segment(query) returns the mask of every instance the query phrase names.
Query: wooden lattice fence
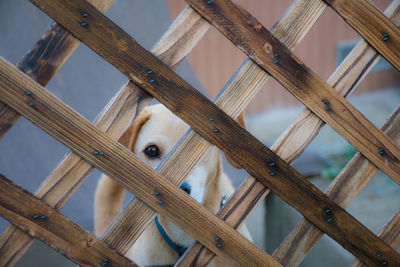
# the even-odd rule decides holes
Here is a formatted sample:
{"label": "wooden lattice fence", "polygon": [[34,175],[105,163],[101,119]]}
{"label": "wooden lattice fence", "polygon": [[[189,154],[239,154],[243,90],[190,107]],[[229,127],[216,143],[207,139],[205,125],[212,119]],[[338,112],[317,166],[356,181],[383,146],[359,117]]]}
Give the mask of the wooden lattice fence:
{"label": "wooden lattice fence", "polygon": [[[21,114],[74,151],[65,158],[43,184],[34,197],[2,176],[0,180],[0,214],[12,223],[0,237],[0,265],[12,265],[25,252],[34,238],[38,238],[80,265],[127,266],[136,264],[122,256],[157,214],[161,213],[198,240],[180,259],[176,266],[204,266],[216,255],[233,258],[243,266],[261,266],[298,265],[325,232],[366,265],[400,266],[400,256],[395,249],[400,245],[400,213],[396,214],[377,236],[343,210],[379,168],[395,181],[400,183],[399,109],[395,110],[382,129],[378,129],[345,99],[382,55],[398,70],[400,66],[399,1],[394,1],[384,15],[367,0],[296,0],[270,33],[247,12],[229,0],[186,0],[189,4],[150,53],[103,15],[113,0],[91,1],[94,6],[83,0],[30,0],[56,21],[42,38],[17,66],[20,70],[0,58],[0,132],[2,138]],[[130,79],[93,123],[87,121],[43,88],[79,44],[78,39],[113,65]],[[211,26],[212,24],[250,57],[234,75],[213,104],[172,71]],[[156,98],[185,121],[193,128],[177,146],[174,153],[155,171],[143,163],[116,141],[135,116],[151,99],[150,95]],[[101,169],[138,197],[119,216],[100,241],[58,212],[94,168]],[[363,38],[326,83],[291,53],[326,8],[334,8]],[[205,153],[213,143],[251,174],[215,217],[177,187]],[[307,107],[269,150],[237,124],[235,119],[271,75]],[[290,165],[318,133],[325,122],[354,146],[359,152],[339,175],[324,194],[293,169]],[[304,219],[271,256],[234,231],[271,190],[304,215]],[[223,240],[223,247],[215,245],[216,236]],[[164,204],[158,204],[161,196]]]}

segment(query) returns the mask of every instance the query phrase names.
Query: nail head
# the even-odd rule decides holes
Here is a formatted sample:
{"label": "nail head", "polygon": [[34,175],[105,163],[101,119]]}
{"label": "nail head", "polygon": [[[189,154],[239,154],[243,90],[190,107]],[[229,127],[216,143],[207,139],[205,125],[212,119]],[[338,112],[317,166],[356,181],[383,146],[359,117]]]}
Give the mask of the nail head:
{"label": "nail head", "polygon": [[32,102],[27,105],[30,107],[34,107],[35,104]]}
{"label": "nail head", "polygon": [[31,96],[32,94],[32,92],[31,91],[28,91],[27,90],[26,95]]}
{"label": "nail head", "polygon": [[326,208],[324,211],[325,214],[330,214],[332,212],[330,208]]}
{"label": "nail head", "polygon": [[216,244],[217,249],[218,248],[222,248],[222,244]]}
{"label": "nail head", "polygon": [[87,12],[83,12],[85,13],[82,13],[82,17],[88,17],[89,14]]}
{"label": "nail head", "polygon": [[108,266],[110,262],[110,260],[109,259],[105,259],[104,261],[103,259],[102,266]]}
{"label": "nail head", "polygon": [[387,265],[389,263],[385,260],[380,263],[383,265]]}
{"label": "nail head", "polygon": [[164,201],[163,200],[159,200],[158,203],[159,205],[163,205],[164,203]]}
{"label": "nail head", "polygon": [[217,129],[214,129],[213,131],[214,133],[218,133],[221,132]]}
{"label": "nail head", "polygon": [[273,176],[276,174],[273,170],[271,173],[270,171],[270,175]]}
{"label": "nail head", "polygon": [[278,60],[274,60],[273,62],[274,64],[278,64],[280,62]]}
{"label": "nail head", "polygon": [[332,218],[328,218],[327,221],[328,222],[330,223],[334,221],[333,220]]}
{"label": "nail head", "polygon": [[160,192],[157,191],[156,193],[155,191],[155,195],[158,196],[160,195]]}
{"label": "nail head", "polygon": [[150,70],[146,73],[151,74],[154,72],[151,70]]}
{"label": "nail head", "polygon": [[88,23],[86,22],[81,22],[81,24],[80,25],[84,27],[88,26]]}

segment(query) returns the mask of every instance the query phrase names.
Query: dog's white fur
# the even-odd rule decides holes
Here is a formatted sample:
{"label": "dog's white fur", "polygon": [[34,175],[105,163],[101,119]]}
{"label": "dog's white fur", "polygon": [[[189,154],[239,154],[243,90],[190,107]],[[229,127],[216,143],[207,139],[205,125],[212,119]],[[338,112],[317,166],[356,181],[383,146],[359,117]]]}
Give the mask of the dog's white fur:
{"label": "dog's white fur", "polygon": [[[189,126],[162,105],[158,104],[147,107],[137,118],[120,139],[120,142],[134,152],[136,156],[153,168],[157,167],[179,140],[188,130]],[[228,196],[235,192],[230,180],[223,172],[220,152],[218,148],[213,147],[204,158],[186,178],[185,181],[190,184],[191,188],[190,196],[214,213],[220,208],[221,199],[224,194]],[[171,249],[163,239],[153,221],[126,254],[130,258],[141,266],[174,264],[179,258],[176,252]],[[106,176],[103,176],[98,185],[95,198],[95,231],[97,236],[101,235],[116,216],[121,210],[124,193],[124,189],[118,184]],[[159,221],[171,239],[177,244],[188,247],[193,243],[194,239],[164,217],[159,214]],[[148,157],[143,151],[150,145],[156,145],[161,152],[159,157],[153,158]],[[236,263],[217,257],[211,265],[217,266],[234,266]],[[251,241],[250,234],[244,224],[239,231]],[[245,124],[242,117],[241,122]]]}

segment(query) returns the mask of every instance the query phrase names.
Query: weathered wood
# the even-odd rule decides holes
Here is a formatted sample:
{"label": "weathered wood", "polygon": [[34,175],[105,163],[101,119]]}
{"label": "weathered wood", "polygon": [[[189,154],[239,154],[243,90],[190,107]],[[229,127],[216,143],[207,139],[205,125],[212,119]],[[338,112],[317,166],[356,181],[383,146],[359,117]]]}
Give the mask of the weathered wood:
{"label": "weathered wood", "polygon": [[[361,40],[332,75],[328,81],[331,86],[342,95],[346,97],[350,94],[360,81],[362,81],[370,69],[378,62],[380,58],[374,49],[368,46],[365,41]],[[272,146],[271,149],[289,163],[291,163],[303,152],[306,147],[317,134],[319,130],[324,124],[319,118],[307,109],[302,112],[292,124],[277,140]],[[197,242],[183,256],[176,265],[179,266],[204,266],[204,263],[210,262],[215,255]],[[388,8],[385,13],[396,25],[400,24],[400,17],[399,13],[400,5],[400,1],[394,1]],[[241,209],[236,208],[239,203],[232,203],[233,209],[229,209],[230,202],[235,202],[232,198],[223,209],[233,217],[235,214],[242,215],[247,214],[252,207],[244,207]],[[265,186],[258,182],[243,200],[253,204],[257,199],[252,196],[253,191],[255,191],[253,195],[257,197],[257,192]],[[296,246],[296,241],[286,242],[292,249],[285,251],[301,250],[302,246]],[[249,189],[240,187],[235,194],[240,194]],[[276,258],[286,264],[285,260],[282,261],[282,256]],[[254,178],[250,177],[246,180],[253,180]],[[295,260],[288,256],[291,262]]]}
{"label": "weathered wood", "polygon": [[106,246],[102,241],[98,240],[91,234],[86,231],[34,196],[0,174],[0,215],[33,237],[41,240],[76,263],[85,266],[99,266],[107,259],[113,266],[137,266],[128,259]]}
{"label": "weathered wood", "polygon": [[[228,114],[235,118],[253,98],[266,82],[269,75],[251,60],[246,60],[225,87],[215,103]],[[297,0],[290,8],[278,23],[274,26],[274,33],[292,49],[299,43],[326,7],[325,3],[318,0]],[[121,252],[126,252],[132,245],[155,216],[155,212],[150,210],[138,200],[133,200],[115,222],[107,231],[104,236],[107,243],[111,244]],[[159,168],[159,173],[168,178],[174,183],[180,184],[187,175],[202,157],[210,145],[205,139],[196,137],[197,133],[191,131],[175,151],[172,158],[168,158]],[[253,192],[248,194],[258,195],[257,188],[252,188]],[[264,188],[264,185],[258,185],[259,187]],[[251,209],[249,209],[247,214],[250,214]]]}
{"label": "weathered wood", "polygon": [[389,62],[398,70],[400,70],[400,30],[377,8],[374,5],[371,1],[365,0],[324,0],[350,25],[373,47]]}
{"label": "weathered wood", "polygon": [[[237,117],[266,82],[269,75],[256,64],[250,60],[246,60],[225,87],[215,102],[220,108],[233,117]],[[155,212],[150,209],[139,200],[133,200],[110,228],[104,233],[104,238],[107,243],[122,252],[126,252],[140,235],[147,226],[154,218]],[[318,0],[298,0],[295,3],[275,26],[274,31],[287,45],[293,49],[302,39],[326,7],[325,3]],[[166,159],[158,169],[160,174],[170,179],[174,183],[180,185],[186,176],[203,156],[205,152],[210,146],[209,142],[199,137],[196,132],[190,132],[175,151],[170,158]],[[257,189],[253,188],[254,192],[249,195],[258,195]],[[257,185],[263,189],[265,185]]]}
{"label": "weathered wood", "polygon": [[[53,207],[57,210],[60,210],[94,169],[89,163],[74,153],[69,153],[59,164],[44,182],[34,196],[42,199],[45,203]],[[137,111],[142,109],[150,100],[149,96],[140,89],[131,83],[128,83],[109,103],[102,114],[96,120],[95,125],[101,130],[108,133],[113,138],[118,139],[121,132],[124,129],[130,124]],[[13,225],[9,225],[0,237],[0,265],[14,265],[30,246],[33,240],[31,236],[20,230]]]}
{"label": "weathered wood", "polygon": [[[219,256],[225,258],[229,257],[242,264],[248,264],[252,266],[281,266],[274,259],[249,241],[224,222],[220,220],[179,188],[170,182],[137,158],[132,152],[102,132],[81,116],[4,60],[0,59],[0,101],[2,101],[74,151],[77,154],[109,176],[112,177],[124,187],[141,199],[148,205],[166,217],[186,232],[201,242]],[[217,248],[214,241],[217,235],[225,242],[223,248]],[[93,152],[97,151],[105,152],[101,155]],[[388,249],[382,248],[386,255]],[[28,90],[32,93],[26,96]],[[164,201],[159,203],[160,198]]]}
{"label": "weathered wood", "polygon": [[[375,174],[378,170],[375,166],[358,152],[326,190],[326,194],[343,208],[347,207],[350,203]],[[273,255],[280,262],[285,266],[297,266],[312,249],[324,234],[309,222],[303,219],[291,232],[282,243]],[[382,128],[383,131],[397,143],[400,144],[400,108],[398,108],[390,117]],[[382,257],[380,261],[387,260]]]}
{"label": "weathered wood", "polygon": [[[245,222],[248,217],[252,212],[270,191],[262,184],[254,178],[250,176],[240,187],[226,204],[224,208],[220,210],[217,214],[219,218],[226,221],[231,226],[236,229],[243,223]],[[197,242],[191,246],[179,260],[174,266],[207,266],[212,261],[215,256],[212,252],[198,242]]]}
{"label": "weathered wood", "polygon": [[[187,2],[197,11],[208,20],[259,65],[269,73],[299,100],[341,135],[359,151],[395,181],[400,183],[400,148],[395,144],[346,100],[305,65],[253,17],[246,11],[231,1],[213,1],[211,5],[204,1],[188,0]],[[383,156],[377,152],[384,150]]]}
{"label": "weathered wood", "polygon": [[[64,29],[54,22],[49,27],[47,31],[35,45],[20,61],[17,65],[18,68],[40,84],[45,86],[79,45],[80,41]],[[17,122],[19,115],[0,102],[0,139],[4,136],[13,125]],[[105,13],[115,0],[88,0],[100,11]]]}
{"label": "weathered wood", "polygon": [[[395,249],[399,247],[400,245],[400,226],[399,228],[400,222],[400,209],[389,221],[378,234],[384,241],[390,245]],[[355,260],[355,261],[352,266],[353,267],[357,267],[366,266],[358,260]],[[381,260],[384,261],[384,259]]]}
{"label": "weathered wood", "polygon": [[[156,45],[152,52],[167,64],[174,68],[181,62],[183,58],[201,38],[209,27],[209,24],[190,8],[186,8]],[[94,168],[83,159],[71,152],[57,167],[41,186],[36,195],[41,198],[48,204],[60,210]],[[135,116],[150,100],[149,95],[129,81],[121,90],[110,102],[96,120],[95,124],[98,128],[117,140],[125,128],[128,127]],[[21,257],[32,242],[32,238],[11,224],[0,237],[0,265],[6,262],[12,265]]]}
{"label": "weathered wood", "polygon": [[[368,72],[378,61],[379,57],[374,49],[370,48],[366,42],[360,41],[353,50],[332,75],[328,82],[334,89],[344,96],[348,96]],[[303,152],[306,147],[317,134],[319,130],[324,124],[320,119],[308,110],[304,110],[297,118],[293,124],[282,134],[272,146],[271,149],[289,163],[291,163]],[[180,266],[197,265],[202,266],[204,262],[209,262],[214,256],[212,253],[197,243],[190,248],[176,265]],[[394,1],[384,13],[396,24],[400,24],[399,7],[399,1]],[[244,206],[243,210],[236,209],[230,210],[231,214],[239,213],[240,214],[246,213],[248,209]],[[246,199],[251,197],[251,192],[244,198],[251,203],[256,199]],[[245,188],[238,188],[237,194],[243,190],[248,190]],[[259,183],[253,190],[258,191],[258,186],[264,186]],[[294,245],[292,250],[301,248]],[[228,209],[227,205],[223,210]],[[253,179],[251,176],[247,179]],[[228,203],[233,201],[229,199]],[[281,260],[282,256],[277,259]],[[231,205],[235,206],[235,202]]]}
{"label": "weathered wood", "polygon": [[[368,245],[373,243],[384,255],[389,261],[400,264],[400,255],[372,233],[343,209],[332,201],[297,172],[241,127],[236,122],[178,76],[150,53],[144,49],[127,34],[84,1],[56,1],[32,0],[32,2],[54,18],[87,45],[107,60],[141,87],[150,93],[210,141],[215,144],[246,170],[276,193],[287,202],[298,210],[308,219],[329,235],[352,253],[365,262],[371,264],[377,264],[376,254],[372,253]],[[322,81],[317,84],[326,88],[328,99],[335,99],[334,107],[338,106],[346,108],[340,96]],[[396,152],[397,146],[378,130],[375,134],[384,139],[385,147],[390,145],[389,158],[393,158],[393,151]],[[82,10],[91,14],[84,27],[79,23]],[[232,257],[241,262],[238,258],[244,256],[234,253],[231,247],[230,251]],[[271,162],[277,163],[272,170],[268,167]],[[311,81],[321,81],[318,77],[311,76]],[[375,138],[367,128],[370,139]],[[350,105],[351,114],[357,114]],[[151,75],[147,74],[149,69],[153,71]],[[321,111],[326,110],[322,107],[317,108]],[[183,224],[182,218],[177,225]],[[329,216],[324,212],[329,209]],[[292,57],[284,57],[290,61]],[[381,140],[377,140],[378,144],[382,144]],[[194,235],[191,230],[187,233]],[[176,223],[176,218],[171,221]],[[210,244],[204,243],[210,248]],[[224,254],[228,250],[224,248]],[[223,222],[216,220],[219,224]],[[171,199],[177,200],[177,197]]]}

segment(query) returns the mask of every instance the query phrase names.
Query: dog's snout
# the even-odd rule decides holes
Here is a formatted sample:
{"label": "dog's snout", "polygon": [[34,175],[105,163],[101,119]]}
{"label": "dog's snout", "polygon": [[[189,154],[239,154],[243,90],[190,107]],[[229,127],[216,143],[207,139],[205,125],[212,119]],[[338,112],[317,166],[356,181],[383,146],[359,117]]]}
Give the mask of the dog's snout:
{"label": "dog's snout", "polygon": [[190,184],[185,181],[180,187],[180,188],[188,194],[192,193],[191,192],[191,188]]}

